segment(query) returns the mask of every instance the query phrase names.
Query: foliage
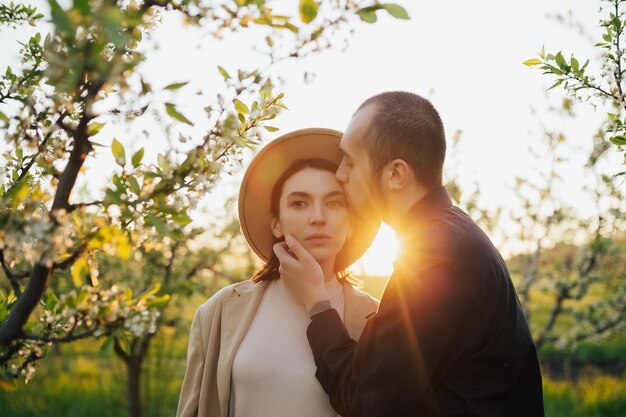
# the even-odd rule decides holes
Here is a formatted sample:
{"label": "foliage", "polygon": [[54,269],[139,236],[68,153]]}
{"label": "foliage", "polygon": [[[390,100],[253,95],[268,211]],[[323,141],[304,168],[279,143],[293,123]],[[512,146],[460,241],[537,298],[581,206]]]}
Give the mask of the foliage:
{"label": "foliage", "polygon": [[[235,169],[243,151],[260,143],[262,129],[276,131],[269,123],[283,107],[283,94],[275,93],[272,69],[276,63],[326,49],[344,28],[360,18],[364,7],[377,7],[404,19],[400,6],[348,0],[301,1],[294,17],[273,12],[280,2],[260,0],[186,1],[158,0],[73,0],[67,9],[54,0],[48,0],[53,31],[47,35],[38,33],[22,44],[20,69],[7,68],[0,80],[0,131],[9,148],[1,155],[0,204],[0,264],[7,281],[0,286],[0,361],[5,371],[3,378],[23,376],[29,381],[35,364],[52,344],[108,335],[108,345],[132,355],[133,338],[145,338],[158,330],[169,300],[167,292],[181,289],[171,281],[147,280],[141,274],[151,258],[173,253],[161,267],[181,259],[174,253],[202,257],[203,253],[186,247],[199,232],[192,229],[192,212],[200,198],[209,193],[222,174]],[[165,87],[166,101],[137,69],[146,56],[138,47],[166,12],[182,14],[188,24],[199,25],[221,40],[234,32],[254,29],[261,38],[267,65],[252,69],[216,68],[223,79],[225,93],[206,98],[205,118],[211,126],[205,131],[181,129],[199,124],[185,115],[176,101],[176,92],[186,87],[186,82],[174,79]],[[172,146],[164,151],[150,143],[132,150],[128,139],[104,135],[108,124],[137,120],[163,124]],[[88,160],[107,161],[112,154],[115,164],[108,165],[104,189],[76,190],[77,180],[84,176]],[[14,26],[24,22],[33,24],[44,16],[30,6],[9,4],[0,7],[0,24]],[[172,265],[180,279],[190,272]],[[128,267],[137,268],[121,278],[118,273]],[[155,113],[158,120],[148,120]]]}
{"label": "foliage", "polygon": [[[582,341],[612,338],[626,331],[626,283],[623,272],[626,268],[626,226],[624,214],[625,204],[619,179],[601,172],[612,145],[605,138],[607,128],[601,127],[596,134],[584,167],[580,168],[581,177],[592,180],[580,190],[586,200],[593,203],[591,214],[582,214],[560,190],[569,177],[564,177],[569,156],[573,151],[563,131],[544,128],[541,138],[529,147],[535,163],[523,178],[518,176],[514,187],[515,199],[510,210],[486,207],[478,184],[473,189],[460,186],[460,175],[455,169],[459,164],[460,131],[453,137],[446,177],[448,181],[446,185],[454,202],[468,212],[482,228],[496,240],[514,242],[522,249],[507,262],[537,347],[554,346],[558,349],[575,349]],[[565,98],[559,107],[550,107],[548,111],[567,123],[575,117],[573,100]]]}
{"label": "foliage", "polygon": [[[582,170],[582,176],[593,180],[582,193],[596,206],[590,216],[582,216],[559,191],[564,181],[563,167],[571,150],[564,132],[547,129],[543,132],[544,140],[530,149],[542,169],[537,169],[537,178],[516,178],[516,190],[519,210],[511,216],[517,229],[517,237],[524,245],[527,251],[511,260],[509,265],[516,279],[517,289],[537,346],[555,342],[560,347],[572,345],[584,340],[607,337],[624,332],[626,320],[626,283],[622,272],[626,269],[624,222],[624,199],[617,179],[600,172],[610,146],[605,139],[605,129],[600,128],[593,139],[593,147]],[[564,118],[575,118],[571,100],[565,99],[562,106],[550,110]]]}
{"label": "foliage", "polygon": [[[543,74],[556,78],[555,82],[549,89],[562,86],[571,98],[590,101],[594,106],[600,103],[608,103],[610,108],[607,113],[608,122],[606,129],[609,141],[623,151],[626,145],[626,121],[623,117],[623,112],[626,104],[626,91],[624,91],[624,71],[626,63],[624,30],[626,26],[624,7],[625,0],[601,0],[604,4],[601,9],[604,14],[600,21],[600,25],[604,28],[605,32],[602,36],[602,40],[594,45],[601,50],[600,74],[590,74],[588,67],[590,60],[577,58],[571,54],[569,59],[560,51],[556,53],[546,53],[543,46],[537,58],[527,59],[524,64],[528,66],[534,66],[544,71]],[[626,175],[626,171],[616,174],[622,176]],[[626,151],[623,158],[626,165]]]}

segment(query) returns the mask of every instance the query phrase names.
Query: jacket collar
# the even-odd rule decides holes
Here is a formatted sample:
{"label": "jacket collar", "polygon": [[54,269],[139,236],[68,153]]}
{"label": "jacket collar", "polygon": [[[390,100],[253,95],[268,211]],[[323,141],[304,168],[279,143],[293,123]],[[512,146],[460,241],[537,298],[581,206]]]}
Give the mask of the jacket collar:
{"label": "jacket collar", "polygon": [[221,324],[220,356],[217,367],[217,389],[222,417],[227,417],[231,378],[232,366],[236,352],[247,331],[258,308],[267,285],[267,281],[257,283],[250,281],[245,281],[233,287],[233,295],[223,300]]}
{"label": "jacket collar", "polygon": [[[217,367],[217,388],[220,407],[222,417],[227,417],[232,367],[236,353],[251,324],[262,298],[268,283],[264,281],[257,283],[250,281],[245,281],[234,286],[232,295],[223,300],[221,323],[220,355]],[[354,339],[358,339],[369,316],[376,312],[377,306],[376,301],[365,294],[358,293],[349,283],[343,283],[344,303],[344,322],[349,335]]]}
{"label": "jacket collar", "polygon": [[401,239],[405,236],[413,234],[414,228],[426,222],[434,217],[445,208],[452,206],[452,201],[445,187],[440,186],[430,191],[416,202],[406,213],[398,224],[397,230]]}

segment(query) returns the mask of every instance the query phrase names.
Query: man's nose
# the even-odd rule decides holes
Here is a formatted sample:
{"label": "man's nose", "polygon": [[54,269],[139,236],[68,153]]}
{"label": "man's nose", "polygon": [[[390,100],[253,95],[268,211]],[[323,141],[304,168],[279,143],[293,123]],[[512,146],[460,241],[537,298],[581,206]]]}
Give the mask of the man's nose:
{"label": "man's nose", "polygon": [[344,170],[344,166],[343,161],[338,168],[335,174],[336,179],[339,183],[343,184],[347,183],[347,176],[345,168]]}

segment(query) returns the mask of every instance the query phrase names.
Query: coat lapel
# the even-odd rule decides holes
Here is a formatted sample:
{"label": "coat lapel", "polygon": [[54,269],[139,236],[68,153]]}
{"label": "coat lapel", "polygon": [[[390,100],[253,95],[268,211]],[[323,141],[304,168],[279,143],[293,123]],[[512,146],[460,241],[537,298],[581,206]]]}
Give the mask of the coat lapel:
{"label": "coat lapel", "polygon": [[235,290],[235,294],[231,297],[224,300],[223,302],[221,322],[221,338],[220,355],[217,367],[217,386],[221,412],[222,417],[227,417],[228,405],[230,389],[232,367],[235,355],[241,342],[245,336],[255,314],[261,300],[267,284],[267,282],[255,283],[250,282],[249,285],[243,285]]}

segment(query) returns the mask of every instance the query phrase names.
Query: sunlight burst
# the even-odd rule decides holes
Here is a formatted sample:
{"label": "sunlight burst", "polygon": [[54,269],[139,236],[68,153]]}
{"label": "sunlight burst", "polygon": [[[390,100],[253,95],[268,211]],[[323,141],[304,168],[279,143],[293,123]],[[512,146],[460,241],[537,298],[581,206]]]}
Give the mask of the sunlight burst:
{"label": "sunlight burst", "polygon": [[393,264],[398,252],[398,244],[395,233],[389,226],[383,223],[380,228],[372,244],[368,250],[352,267],[353,271],[358,275],[383,276],[389,276],[393,271]]}

